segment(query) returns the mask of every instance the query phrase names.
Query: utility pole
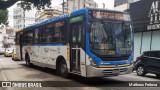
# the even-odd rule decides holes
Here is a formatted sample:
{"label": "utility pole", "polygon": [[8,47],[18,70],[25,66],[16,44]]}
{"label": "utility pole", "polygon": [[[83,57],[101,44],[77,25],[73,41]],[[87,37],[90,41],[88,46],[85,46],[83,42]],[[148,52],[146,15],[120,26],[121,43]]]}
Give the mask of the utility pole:
{"label": "utility pole", "polygon": [[84,9],[85,7],[85,2],[87,1],[84,0]]}
{"label": "utility pole", "polygon": [[69,10],[68,5],[68,0],[67,1],[67,15],[68,13],[68,8]]}
{"label": "utility pole", "polygon": [[75,9],[75,0],[73,0],[73,12]]}
{"label": "utility pole", "polygon": [[64,0],[63,1],[62,5],[63,13],[64,15]]}
{"label": "utility pole", "polygon": [[105,9],[105,3],[101,3],[103,4],[103,9]]}
{"label": "utility pole", "polygon": [[80,9],[80,0],[78,0],[78,9]]}

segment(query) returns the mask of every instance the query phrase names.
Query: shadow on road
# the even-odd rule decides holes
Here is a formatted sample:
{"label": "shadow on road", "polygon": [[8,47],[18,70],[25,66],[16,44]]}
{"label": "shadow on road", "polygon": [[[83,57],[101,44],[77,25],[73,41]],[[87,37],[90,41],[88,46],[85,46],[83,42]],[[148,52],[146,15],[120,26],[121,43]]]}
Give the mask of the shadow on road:
{"label": "shadow on road", "polygon": [[155,76],[151,75],[144,75],[146,76],[142,76],[140,77],[145,77],[153,79],[160,79]]}
{"label": "shadow on road", "polygon": [[[87,86],[94,87],[107,87],[105,86],[112,87],[116,87],[114,86],[119,87],[120,85],[120,83],[124,85],[126,85],[126,82],[116,80],[107,78],[97,77],[91,78],[87,78],[80,76],[72,74],[71,73],[67,79],[70,81],[56,81],[54,82],[61,83],[61,84],[62,85],[58,84],[59,87],[59,85],[63,87],[64,86],[69,85],[69,87],[75,86],[78,87],[84,86],[82,87],[86,86],[89,87]],[[56,73],[56,70],[51,69],[49,68],[45,68],[33,65],[32,67],[28,67],[29,68],[35,69],[43,72],[58,76]],[[27,67],[25,64],[20,64],[22,65],[26,67]]]}
{"label": "shadow on road", "polygon": [[[105,78],[101,77],[87,78],[83,77],[78,75],[70,74],[68,78],[66,80],[70,80],[68,81],[62,81],[63,79],[65,80],[63,77],[62,80],[58,81],[53,81],[54,83],[55,85],[54,86],[56,85],[60,87],[68,87],[66,86],[71,87],[128,87],[129,83],[129,81],[121,81],[110,78],[109,77]],[[56,70],[51,69],[49,68],[45,68],[33,65],[32,67],[28,67],[29,68],[35,69],[49,74],[57,76],[61,78],[61,77],[56,74]],[[157,77],[156,76],[146,75],[145,77],[157,79]],[[20,64],[22,65],[26,67],[27,67],[25,64]],[[52,83],[50,83],[52,87],[53,83]],[[33,77],[32,75],[29,77]],[[58,84],[55,84],[56,82]],[[48,77],[43,77],[46,78]],[[139,81],[142,82],[144,81]]]}

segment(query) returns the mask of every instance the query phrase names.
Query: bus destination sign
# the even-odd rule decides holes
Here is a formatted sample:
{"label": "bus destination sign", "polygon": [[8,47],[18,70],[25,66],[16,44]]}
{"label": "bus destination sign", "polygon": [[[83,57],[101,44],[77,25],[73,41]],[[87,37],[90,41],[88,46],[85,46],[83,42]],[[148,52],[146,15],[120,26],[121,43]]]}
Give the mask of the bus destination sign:
{"label": "bus destination sign", "polygon": [[109,19],[120,20],[124,20],[124,14],[119,12],[115,12],[105,11],[96,10],[98,11],[94,10],[90,10],[92,11],[89,11],[89,14],[91,18],[104,19]]}

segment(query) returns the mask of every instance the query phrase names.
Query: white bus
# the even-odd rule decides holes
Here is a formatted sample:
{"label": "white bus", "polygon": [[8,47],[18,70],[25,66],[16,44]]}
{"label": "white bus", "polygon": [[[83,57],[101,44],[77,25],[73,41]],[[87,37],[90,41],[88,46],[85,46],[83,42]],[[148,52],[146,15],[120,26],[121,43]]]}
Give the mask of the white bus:
{"label": "white bus", "polygon": [[18,59],[23,59],[26,61],[26,65],[29,66],[33,64],[38,66],[52,68],[57,70],[57,73],[63,77],[67,77],[68,73],[72,73],[86,77],[97,77],[114,76],[131,73],[133,66],[133,33],[129,14],[124,12],[115,11],[99,9],[79,9],[81,10],[74,11],[69,15],[64,15],[49,19],[34,25],[25,28],[16,32],[16,39]]}

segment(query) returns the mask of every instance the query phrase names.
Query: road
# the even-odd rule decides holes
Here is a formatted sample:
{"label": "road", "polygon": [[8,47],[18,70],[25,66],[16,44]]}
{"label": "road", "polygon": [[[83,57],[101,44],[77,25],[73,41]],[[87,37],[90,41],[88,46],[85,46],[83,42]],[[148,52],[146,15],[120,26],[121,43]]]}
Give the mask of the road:
{"label": "road", "polygon": [[[43,68],[37,66],[29,67],[26,66],[24,61],[14,61],[10,58],[12,57],[5,57],[2,55],[0,55],[0,81],[54,81],[60,84],[66,84],[66,81],[67,82],[71,82],[75,84],[77,86],[75,87],[52,87],[34,88],[29,88],[30,89],[35,90],[69,90],[73,89],[74,90],[104,90],[102,89],[111,90],[122,90],[120,89],[127,90],[144,90],[151,90],[149,89],[155,90],[159,90],[160,88],[158,87],[119,87],[109,87],[120,82],[121,81],[159,81],[159,79],[153,74],[148,74],[144,77],[137,76],[135,72],[134,72],[130,74],[117,76],[113,77],[97,78],[91,78],[87,79],[79,76],[73,75],[72,75],[67,79],[61,77],[56,75],[56,71],[51,69]],[[0,88],[0,90],[22,90],[22,88]],[[23,88],[23,90],[29,90],[27,88]],[[116,83],[111,83],[113,82],[118,82]],[[57,81],[62,81],[60,82]],[[64,81],[65,83],[63,83]],[[88,83],[89,82],[91,83]]]}

